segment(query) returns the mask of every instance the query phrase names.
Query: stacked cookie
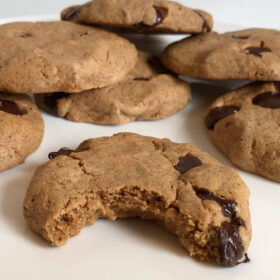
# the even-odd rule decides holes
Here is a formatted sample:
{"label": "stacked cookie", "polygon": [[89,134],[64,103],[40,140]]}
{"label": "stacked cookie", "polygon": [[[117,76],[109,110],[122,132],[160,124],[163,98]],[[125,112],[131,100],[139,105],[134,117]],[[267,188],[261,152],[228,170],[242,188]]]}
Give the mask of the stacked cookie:
{"label": "stacked cookie", "polygon": [[280,130],[279,122],[280,112],[280,89],[278,81],[280,81],[280,32],[275,30],[261,29],[249,29],[240,31],[218,34],[214,32],[189,38],[173,44],[166,49],[162,56],[162,61],[165,66],[177,73],[194,77],[206,79],[225,79],[254,80],[259,82],[251,84],[220,97],[210,106],[206,113],[205,124],[213,141],[233,163],[245,170],[256,173],[276,181],[280,182],[280,148],[279,144]]}
{"label": "stacked cookie", "polygon": [[[2,170],[19,163],[40,144],[43,132],[43,122],[36,106],[25,93],[33,93],[38,106],[49,113],[73,121],[100,124],[120,124],[137,120],[153,120],[165,118],[176,113],[185,107],[191,96],[189,85],[174,73],[204,78],[240,78],[265,77],[258,68],[254,76],[251,71],[257,60],[250,63],[243,56],[259,59],[274,48],[263,43],[259,46],[244,46],[253,32],[259,41],[262,31],[249,31],[222,36],[210,32],[213,25],[212,17],[204,11],[191,9],[174,2],[163,0],[95,0],[80,6],[69,7],[62,12],[62,22],[13,23],[0,26],[0,90],[8,93],[2,93],[0,101],[0,116],[7,125],[3,127],[3,139],[0,144],[11,154],[7,157],[4,150],[0,154],[4,158],[11,158],[9,164],[3,165]],[[248,202],[249,190],[234,169],[221,166],[217,161],[191,144],[177,144],[169,141],[127,133],[87,140],[75,150],[64,148],[49,155],[50,161],[38,168],[32,180],[24,201],[24,216],[31,227],[54,245],[64,245],[69,238],[79,233],[83,227],[101,217],[112,219],[137,216],[156,221],[178,236],[180,241],[190,254],[198,260],[214,262],[228,266],[232,266],[244,261],[251,237],[251,226]],[[122,32],[199,34],[169,47],[162,56],[163,66],[157,57],[137,50],[133,44],[121,37],[99,27]],[[213,133],[225,118],[241,111],[241,106],[236,98],[226,98],[222,109],[215,107],[207,116],[205,123]],[[244,50],[243,54],[230,59],[228,53],[237,46]],[[262,105],[264,99],[261,95],[256,102]],[[235,71],[229,71],[235,65]]]}

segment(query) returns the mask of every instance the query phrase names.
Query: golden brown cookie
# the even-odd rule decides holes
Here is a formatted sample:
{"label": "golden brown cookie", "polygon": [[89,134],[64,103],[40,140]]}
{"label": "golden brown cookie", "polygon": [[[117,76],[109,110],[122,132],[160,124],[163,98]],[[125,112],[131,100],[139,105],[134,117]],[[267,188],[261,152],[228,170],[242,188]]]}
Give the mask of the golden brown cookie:
{"label": "golden brown cookie", "polygon": [[158,58],[146,53],[140,52],[138,62],[136,66],[128,75],[125,80],[114,85],[103,88],[90,90],[77,94],[55,93],[35,95],[38,106],[54,114],[72,121],[105,124],[120,124],[136,120],[154,120],[168,117],[183,109],[191,97],[189,84],[179,79],[162,66]]}
{"label": "golden brown cookie", "polygon": [[213,24],[213,20],[211,15],[204,11],[191,9],[173,1],[159,0],[95,0],[82,5],[69,7],[62,11],[61,16],[63,20],[73,21],[81,23],[97,25],[114,28],[114,27],[121,28],[132,31],[148,33],[189,33],[194,34],[207,32],[211,31]]}
{"label": "golden brown cookie", "polygon": [[188,76],[206,79],[238,79],[268,81],[280,81],[280,31],[265,29],[248,29],[239,31],[220,34],[213,32],[184,39],[169,46],[164,52],[162,56],[162,61],[165,66],[176,73]]}
{"label": "golden brown cookie", "polygon": [[25,158],[39,147],[44,133],[44,124],[40,113],[30,97],[26,95],[15,95],[3,93],[0,93],[0,123],[1,121],[0,130],[0,171],[2,171],[24,162]]}
{"label": "golden brown cookie", "polygon": [[114,34],[99,29],[68,22],[39,22],[35,23],[27,22],[18,22],[0,25],[0,90],[15,93],[41,93],[62,91],[71,93],[111,85],[124,79],[128,72],[132,70],[137,61],[137,52],[134,46],[126,40]]}
{"label": "golden brown cookie", "polygon": [[222,96],[215,100],[206,112],[205,123],[207,127],[211,138],[218,148],[222,150],[229,159],[238,166],[245,170],[258,174],[276,181],[280,182],[280,86],[278,83],[254,83]]}
{"label": "golden brown cookie", "polygon": [[64,148],[49,155],[50,161],[38,168],[27,191],[24,203],[24,216],[31,227],[54,245],[59,246],[65,244],[70,237],[78,234],[85,225],[92,224],[100,217],[112,219],[138,216],[144,219],[152,219],[162,225],[175,234],[191,256],[201,261],[208,261],[230,266],[237,265],[247,251],[251,237],[251,225],[248,205],[249,191],[234,169],[222,166],[214,159],[191,144],[177,144],[165,139],[146,137],[131,133],[122,133],[109,137],[105,137],[86,140],[75,151]]}

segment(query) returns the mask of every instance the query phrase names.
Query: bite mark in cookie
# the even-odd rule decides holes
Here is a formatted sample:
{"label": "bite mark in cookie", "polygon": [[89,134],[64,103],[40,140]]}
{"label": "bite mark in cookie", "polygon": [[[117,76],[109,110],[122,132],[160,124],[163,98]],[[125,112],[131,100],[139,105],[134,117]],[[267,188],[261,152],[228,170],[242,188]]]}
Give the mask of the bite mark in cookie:
{"label": "bite mark in cookie", "polygon": [[[109,137],[86,140],[75,151],[62,149],[49,162],[38,168],[31,182],[24,201],[24,214],[27,221],[35,231],[41,234],[54,245],[59,246],[65,244],[70,237],[78,234],[86,224],[92,224],[100,217],[112,219],[131,217],[139,217],[145,219],[154,220],[176,234],[181,243],[194,258],[203,261],[215,262],[222,265],[231,266],[238,264],[240,259],[247,251],[251,233],[251,229],[248,206],[248,190],[235,171],[229,168],[221,166],[217,161],[190,144],[177,144],[165,139],[150,138],[130,133],[122,133]],[[218,207],[209,203],[219,203]]]}

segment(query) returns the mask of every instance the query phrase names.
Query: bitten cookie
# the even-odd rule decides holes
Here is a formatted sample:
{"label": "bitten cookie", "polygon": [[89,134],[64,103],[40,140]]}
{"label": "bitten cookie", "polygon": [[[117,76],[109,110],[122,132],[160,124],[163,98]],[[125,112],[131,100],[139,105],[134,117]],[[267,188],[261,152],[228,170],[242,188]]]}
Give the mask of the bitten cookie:
{"label": "bitten cookie", "polygon": [[95,0],[82,5],[69,7],[62,11],[61,18],[64,20],[73,21],[88,24],[100,25],[102,26],[123,28],[138,32],[151,33],[202,33],[211,31],[213,24],[213,20],[211,15],[204,11],[190,9],[175,2],[162,0]]}
{"label": "bitten cookie", "polygon": [[280,182],[280,91],[280,84],[274,83],[255,83],[226,94],[220,97],[211,105],[206,114],[205,120],[205,124],[208,129],[211,138],[217,147],[235,164],[245,170],[256,173],[276,181]]}
{"label": "bitten cookie", "polygon": [[191,97],[189,84],[177,78],[167,71],[161,64],[158,58],[146,53],[140,52],[138,62],[136,66],[128,75],[126,80],[117,84],[103,88],[90,90],[76,94],[54,93],[36,95],[37,104],[42,108],[52,113],[73,121],[106,124],[120,124],[136,120],[153,120],[165,118],[174,114],[183,109]]}
{"label": "bitten cookie", "polygon": [[0,93],[0,123],[1,121],[0,130],[0,171],[2,171],[24,162],[25,158],[39,147],[44,133],[44,123],[36,105],[32,102],[31,98],[26,95],[13,95],[4,93]]}
{"label": "bitten cookie", "polygon": [[132,70],[137,61],[137,52],[134,46],[126,40],[114,34],[99,29],[68,22],[38,22],[36,23],[26,22],[4,24],[0,26],[0,90],[15,93],[41,93],[62,91],[67,92],[78,92],[94,88],[103,87],[120,81],[125,78],[128,72]]}
{"label": "bitten cookie", "polygon": [[88,224],[93,224],[96,219],[100,217],[112,219],[138,216],[144,219],[151,219],[161,224],[178,236],[181,243],[187,250],[191,256],[199,260],[214,262],[228,266],[237,265],[247,251],[251,237],[251,227],[248,203],[249,193],[248,189],[236,172],[230,168],[222,166],[214,159],[191,144],[177,144],[165,139],[158,139],[130,133],[122,133],[109,137],[98,138],[85,141],[75,151],[64,148],[49,155],[50,161],[38,168],[27,191],[24,203],[24,216],[31,227],[54,245],[59,246],[65,244],[68,238],[78,234],[83,227]]}
{"label": "bitten cookie", "polygon": [[188,38],[170,45],[164,52],[162,56],[162,62],[168,68],[177,73],[193,77],[209,79],[239,79],[269,81],[280,81],[280,32],[275,30],[263,29],[248,29],[235,32],[220,34],[213,32]]}

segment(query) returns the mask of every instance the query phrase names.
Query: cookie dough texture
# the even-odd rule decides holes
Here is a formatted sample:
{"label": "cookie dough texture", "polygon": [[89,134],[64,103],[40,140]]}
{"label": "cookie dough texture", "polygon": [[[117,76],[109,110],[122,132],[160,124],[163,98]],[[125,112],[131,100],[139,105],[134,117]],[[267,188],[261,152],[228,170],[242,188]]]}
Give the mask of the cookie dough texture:
{"label": "cookie dough texture", "polygon": [[61,16],[63,20],[69,20],[87,24],[91,24],[112,27],[119,27],[141,32],[152,33],[159,33],[163,32],[174,33],[201,33],[211,31],[213,24],[213,20],[211,15],[204,11],[190,9],[175,2],[162,0],[161,1],[155,0],[95,0],[82,5],[69,7],[62,11]]}
{"label": "cookie dough texture", "polygon": [[26,95],[15,95],[3,93],[0,93],[0,167],[0,171],[2,171],[24,162],[25,158],[39,147],[43,136],[44,128],[44,124],[36,105],[32,102],[31,98]]}
{"label": "cookie dough texture", "polygon": [[252,84],[229,93],[218,98],[210,107],[206,113],[205,122],[212,140],[219,149],[234,163],[238,166],[247,171],[259,174],[270,179],[280,182],[280,91],[280,86],[276,83],[259,83]]}
{"label": "cookie dough texture", "polygon": [[97,138],[85,141],[75,151],[63,149],[56,153],[50,153],[51,160],[38,168],[27,191],[24,203],[24,216],[31,227],[54,245],[59,246],[65,244],[68,238],[78,234],[85,225],[94,223],[97,218],[101,217],[113,220],[117,218],[133,217],[137,216],[145,219],[154,220],[178,236],[181,243],[194,258],[203,261],[215,262],[226,265],[235,265],[247,250],[251,236],[250,216],[248,206],[249,191],[234,169],[221,166],[217,161],[191,144],[176,144],[169,140],[146,137],[130,133],[121,133],[110,137]]}
{"label": "cookie dough texture", "polygon": [[15,93],[41,93],[62,91],[67,92],[79,92],[85,90],[106,86],[120,81],[125,78],[126,74],[133,69],[137,60],[137,52],[134,46],[126,40],[114,34],[99,29],[68,22],[39,22],[35,23],[27,22],[18,22],[0,25],[0,90]]}
{"label": "cookie dough texture", "polygon": [[162,56],[162,62],[168,68],[177,73],[193,77],[209,79],[241,79],[263,81],[280,81],[280,32],[275,30],[263,29],[248,29],[235,32],[220,34],[213,32],[188,38],[170,45],[164,52]]}
{"label": "cookie dough texture", "polygon": [[165,118],[174,114],[183,109],[191,97],[189,85],[168,72],[161,64],[158,58],[146,53],[140,52],[138,62],[135,68],[130,72],[125,80],[117,84],[103,88],[90,90],[76,94],[60,94],[62,93],[36,95],[37,104],[42,108],[59,116],[64,117],[72,121],[105,124],[120,124],[136,120],[153,120]]}

